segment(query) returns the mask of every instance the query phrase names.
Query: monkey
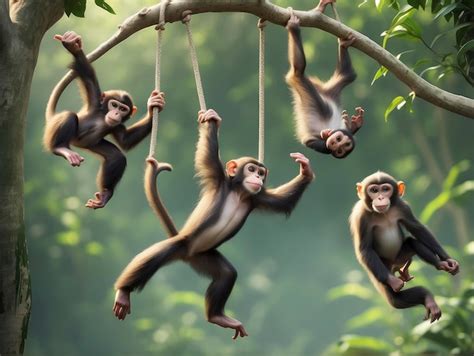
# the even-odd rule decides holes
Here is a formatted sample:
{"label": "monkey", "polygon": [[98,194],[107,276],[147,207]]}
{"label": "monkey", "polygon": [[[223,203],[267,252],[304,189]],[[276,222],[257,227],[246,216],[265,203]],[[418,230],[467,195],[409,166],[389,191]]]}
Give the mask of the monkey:
{"label": "monkey", "polygon": [[[405,184],[401,181],[397,181],[391,176],[386,173],[379,171],[366,177],[361,183],[357,183],[357,192],[359,200],[355,205],[349,218],[350,228],[353,239],[356,256],[361,265],[366,269],[374,285],[392,306],[399,309],[422,305],[426,308],[425,320],[430,319],[431,324],[441,317],[441,311],[431,293],[425,288],[418,286],[403,290],[404,284],[413,278],[407,271],[413,256],[418,255],[422,260],[438,269],[454,275],[459,272],[459,263],[448,255],[433,235],[414,215],[409,206],[402,198],[405,191]],[[413,236],[404,236],[403,228]],[[400,277],[394,275],[398,270]]]}
{"label": "monkey", "polygon": [[[130,293],[136,290],[140,291],[154,274],[163,266],[178,260],[187,262],[195,271],[212,279],[206,293],[206,316],[208,321],[224,328],[235,329],[234,338],[249,336],[242,323],[224,313],[225,304],[230,295],[237,277],[237,270],[217,249],[220,245],[234,236],[240,230],[250,213],[255,209],[279,213],[290,214],[314,176],[309,160],[302,153],[293,153],[289,155],[300,165],[300,173],[289,182],[273,189],[268,189],[264,186],[268,173],[266,166],[254,158],[246,157],[231,160],[223,167],[219,154],[218,131],[222,118],[212,109],[198,113],[199,136],[195,156],[195,165],[196,175],[200,179],[201,191],[199,202],[181,229],[176,235],[152,245],[134,257],[117,279],[114,286],[116,291],[113,309],[114,315],[122,321],[130,311]],[[145,182],[147,199],[156,206],[156,211],[161,218],[168,213],[160,209],[161,203],[153,182],[157,175],[158,162],[149,157]],[[162,219],[168,231],[172,232],[174,227],[170,220]]]}
{"label": "monkey", "polygon": [[111,90],[102,93],[94,70],[82,50],[82,38],[74,32],[70,31],[62,35],[54,35],[55,39],[62,42],[63,46],[74,56],[72,67],[79,77],[79,87],[84,104],[78,113],[67,111],[56,113],[56,108],[60,94],[55,90],[50,96],[46,111],[46,125],[43,139],[43,143],[46,150],[64,158],[74,167],[80,166],[84,161],[83,157],[71,149],[71,145],[87,150],[101,157],[102,161],[97,177],[97,183],[99,191],[95,193],[95,199],[88,199],[86,207],[94,209],[103,208],[111,198],[126,168],[126,158],[122,151],[104,137],[111,134],[121,149],[126,151],[133,148],[145,138],[150,133],[152,125],[152,112],[155,107],[161,112],[165,104],[164,93],[156,91],[152,92],[147,103],[148,111],[144,118],[127,128],[123,125],[138,110],[133,104],[131,96],[127,92],[120,90]]}
{"label": "monkey", "polygon": [[[364,110],[360,107],[355,108],[356,114],[349,119],[348,111],[341,111],[341,105],[340,98],[342,90],[356,79],[356,74],[353,68],[347,48],[352,45],[356,38],[351,34],[345,39],[338,39],[339,45],[339,52],[337,65],[334,73],[329,81],[325,82],[315,77],[308,77],[305,73],[306,63],[298,17],[294,15],[292,8],[290,8],[290,17],[287,23],[288,37],[288,55],[290,67],[285,79],[290,88],[293,97],[294,115],[296,127],[296,134],[301,143],[318,152],[325,154],[330,154],[334,157],[340,159],[344,158],[351,153],[355,146],[354,134],[360,129],[363,124]],[[328,3],[336,2],[331,0],[321,0],[316,10],[323,13]]]}

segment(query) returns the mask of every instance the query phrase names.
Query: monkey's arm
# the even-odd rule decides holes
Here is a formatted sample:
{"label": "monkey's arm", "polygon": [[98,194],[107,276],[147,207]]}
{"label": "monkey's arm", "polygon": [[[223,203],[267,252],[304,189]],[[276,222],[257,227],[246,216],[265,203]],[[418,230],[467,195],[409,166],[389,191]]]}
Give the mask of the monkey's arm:
{"label": "monkey's arm", "polygon": [[112,133],[114,138],[118,144],[122,149],[127,151],[133,148],[145,138],[146,138],[151,131],[152,125],[151,116],[147,115],[137,122],[127,128],[123,125],[117,126]]}
{"label": "monkey's arm", "polygon": [[289,155],[300,165],[300,174],[289,182],[274,189],[262,190],[262,192],[255,197],[255,207],[261,209],[288,214],[289,215],[295,207],[309,183],[314,179],[314,174],[310,165],[309,159],[300,153],[293,153]]}
{"label": "monkey's arm", "polygon": [[71,66],[72,69],[76,71],[80,79],[81,87],[81,94],[84,98],[87,106],[95,108],[100,106],[101,94],[102,94],[97,77],[95,71],[89,62],[82,50],[80,50],[72,54],[74,57],[74,61]]}
{"label": "monkey's arm", "polygon": [[372,274],[380,283],[387,285],[389,277],[391,273],[376,252],[373,247],[374,232],[374,228],[370,229],[366,227],[362,220],[359,230],[359,238],[354,241],[360,241],[356,247],[357,256],[359,260]]}
{"label": "monkey's arm", "polygon": [[447,253],[442,247],[434,236],[414,215],[408,205],[404,204],[402,210],[404,215],[401,222],[412,235],[418,240],[422,243],[434,253],[443,261],[450,259],[450,257]]}
{"label": "monkey's arm", "polygon": [[325,154],[329,154],[332,152],[327,148],[326,143],[326,141],[321,138],[317,137],[316,138],[306,141],[305,145],[309,148],[310,148],[318,152]]}
{"label": "monkey's arm", "polygon": [[218,121],[220,121],[219,117],[217,117],[219,120],[207,116],[212,119],[206,119],[206,115],[204,112],[202,117],[206,120],[199,123],[199,136],[195,156],[195,167],[196,175],[200,178],[202,186],[207,188],[214,187],[218,185],[225,180],[225,172],[219,156],[218,131]]}

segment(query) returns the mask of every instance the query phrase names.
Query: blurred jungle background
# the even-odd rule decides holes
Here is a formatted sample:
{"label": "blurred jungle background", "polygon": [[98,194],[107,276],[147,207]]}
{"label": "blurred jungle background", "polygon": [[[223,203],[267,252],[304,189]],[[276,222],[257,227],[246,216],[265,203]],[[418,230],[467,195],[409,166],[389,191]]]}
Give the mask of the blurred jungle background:
{"label": "blurred jungle background", "polygon": [[[33,306],[26,355],[215,355],[426,354],[473,354],[474,296],[473,278],[474,162],[474,122],[415,99],[410,109],[409,89],[388,73],[370,85],[380,65],[355,49],[349,50],[359,79],[345,90],[342,104],[351,113],[357,105],[366,109],[365,125],[357,136],[357,149],[343,162],[318,154],[300,145],[294,137],[291,99],[283,77],[288,69],[286,29],[271,24],[266,27],[266,163],[270,170],[269,185],[274,186],[291,179],[299,170],[288,154],[299,150],[310,158],[317,177],[291,217],[253,214],[239,234],[220,248],[240,273],[226,309],[244,323],[250,337],[232,342],[232,331],[205,322],[202,299],[209,281],[196,275],[188,266],[178,262],[161,270],[142,293],[132,295],[132,314],[121,323],[112,316],[113,282],[121,270],[137,252],[166,236],[147,203],[143,191],[143,168],[148,149],[148,140],[128,154],[128,168],[114,196],[105,209],[91,211],[83,206],[96,190],[95,177],[100,162],[94,157],[85,153],[86,161],[80,168],[71,168],[63,159],[43,152],[41,142],[46,101],[55,83],[62,77],[72,58],[52,36],[72,29],[82,35],[86,53],[111,36],[123,19],[154,1],[115,1],[110,3],[118,15],[111,15],[90,2],[84,18],[64,17],[45,37],[34,80],[28,118],[26,158],[26,215],[33,297]],[[455,278],[416,261],[413,265],[414,285],[424,285],[434,293],[444,313],[440,321],[431,326],[423,321],[424,309],[394,310],[377,294],[355,258],[347,220],[356,198],[355,183],[379,169],[407,182],[407,198],[417,216],[427,224],[450,254],[461,262],[461,273]],[[258,32],[254,15],[221,13],[194,16],[192,23],[208,106],[217,110],[223,118],[220,137],[222,159],[257,154],[258,88]],[[159,120],[158,159],[173,164],[174,172],[161,174],[159,181],[162,198],[180,227],[198,199],[198,188],[193,169],[198,103],[183,24],[173,23],[166,27],[162,60],[162,85],[168,103]],[[431,50],[428,44],[455,25],[420,8],[406,20],[405,33],[389,40],[387,48],[411,66],[418,64],[417,73],[429,68],[422,76],[449,91],[473,98],[474,90],[463,75],[451,73],[456,31],[447,32]],[[151,28],[137,33],[94,63],[103,90],[122,87],[133,95],[141,116],[154,83],[155,31]],[[380,44],[397,11],[378,1],[365,3],[341,1],[336,4],[342,20]],[[302,29],[309,73],[328,79],[336,64],[337,38],[316,29]],[[60,101],[61,109],[79,109],[77,86],[72,84]],[[316,0],[274,1],[277,5],[305,10],[316,7]]]}

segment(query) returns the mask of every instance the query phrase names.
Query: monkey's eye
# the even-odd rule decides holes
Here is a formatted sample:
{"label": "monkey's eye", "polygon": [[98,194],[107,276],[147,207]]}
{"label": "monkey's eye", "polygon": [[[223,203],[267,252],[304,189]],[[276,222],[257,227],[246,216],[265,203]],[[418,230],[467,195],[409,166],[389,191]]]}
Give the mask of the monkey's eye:
{"label": "monkey's eye", "polygon": [[253,173],[254,171],[255,173],[255,169],[256,170],[254,166],[253,167],[252,165],[248,167],[248,171]]}
{"label": "monkey's eye", "polygon": [[113,108],[117,108],[117,106],[118,106],[116,102],[115,103],[113,100],[111,104]]}
{"label": "monkey's eye", "polygon": [[121,106],[119,110],[123,112],[127,111],[127,108],[126,108],[122,106],[122,108]]}
{"label": "monkey's eye", "polygon": [[348,142],[344,145],[349,148],[351,145],[351,144],[352,143]]}
{"label": "monkey's eye", "polygon": [[368,190],[372,193],[377,193],[378,191],[377,187],[372,187]]}
{"label": "monkey's eye", "polygon": [[385,192],[389,191],[391,189],[387,186],[382,186],[382,191]]}
{"label": "monkey's eye", "polygon": [[259,171],[259,175],[263,177],[265,174],[265,170],[261,169]]}
{"label": "monkey's eye", "polygon": [[337,142],[340,142],[342,139],[340,135],[339,134],[336,138]]}

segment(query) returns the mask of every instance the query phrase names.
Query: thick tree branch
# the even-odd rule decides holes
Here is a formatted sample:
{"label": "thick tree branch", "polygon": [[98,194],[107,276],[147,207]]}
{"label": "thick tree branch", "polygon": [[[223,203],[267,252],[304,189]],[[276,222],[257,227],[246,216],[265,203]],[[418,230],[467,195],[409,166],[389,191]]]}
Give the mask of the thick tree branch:
{"label": "thick tree branch", "polygon": [[[353,47],[363,52],[384,66],[421,98],[437,106],[469,118],[474,118],[474,100],[463,96],[454,94],[441,89],[424,80],[389,52],[364,35],[343,24],[336,21],[316,11],[294,11],[301,21],[301,26],[318,28],[339,37],[344,38],[351,32],[356,40]],[[267,1],[261,0],[185,0],[171,2],[166,9],[166,18],[167,22],[181,21],[181,15],[184,10],[191,10],[194,14],[210,12],[244,12],[252,14],[275,24],[285,26],[289,16],[288,10],[277,6]],[[115,34],[89,54],[88,58],[92,61],[96,60],[112,48],[138,31],[158,23],[160,4],[144,9],[126,19]],[[58,84],[54,90],[61,93],[74,78],[74,74],[70,71]]]}

